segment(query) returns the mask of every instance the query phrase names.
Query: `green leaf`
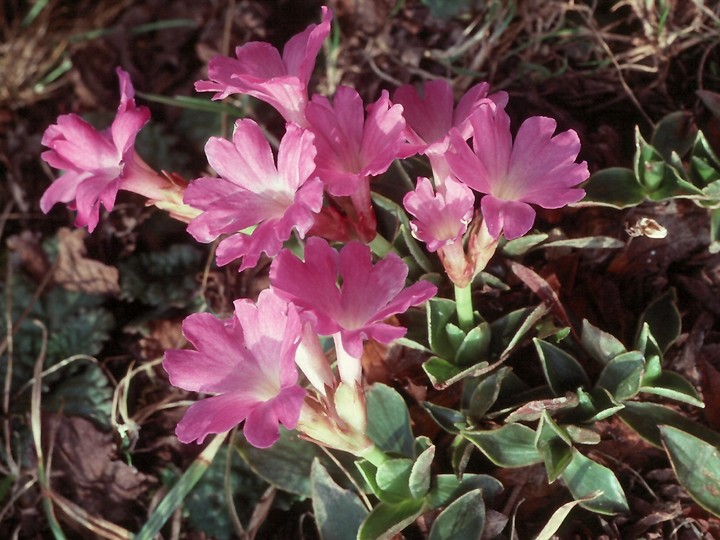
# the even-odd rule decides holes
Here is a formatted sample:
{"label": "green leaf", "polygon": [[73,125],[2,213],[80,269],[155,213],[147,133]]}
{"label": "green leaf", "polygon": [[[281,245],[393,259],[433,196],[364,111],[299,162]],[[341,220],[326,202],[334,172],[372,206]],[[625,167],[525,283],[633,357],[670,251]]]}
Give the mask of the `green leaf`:
{"label": "green leaf", "polygon": [[[481,379],[475,387],[468,401],[466,413],[470,417],[476,420],[482,419],[498,398],[502,383],[506,376],[511,372],[511,368],[503,367],[495,372]],[[468,385],[471,390],[472,386]]]}
{"label": "green leaf", "polygon": [[591,501],[598,497],[601,493],[597,492],[587,497],[566,503],[556,510],[547,522],[543,528],[533,540],[551,540],[555,538],[556,533],[573,508],[582,503]]}
{"label": "green leaf", "polygon": [[[644,321],[639,328],[639,332],[635,342],[635,349],[641,352],[648,359],[655,357],[657,357],[658,361],[663,357],[663,352],[657,342],[650,330],[648,323]],[[656,366],[650,366],[652,372],[656,370]]]}
{"label": "green leaf", "polygon": [[481,489],[485,503],[491,504],[493,499],[503,491],[503,485],[496,479],[488,475],[478,474],[463,474],[461,481],[455,474],[439,474],[432,478],[432,486],[426,499],[431,509],[436,507],[445,506],[463,494],[476,489]]}
{"label": "green leaf", "polygon": [[313,513],[322,540],[355,540],[361,524],[368,514],[367,510],[360,501],[357,495],[350,491],[339,486],[331,477],[325,468],[321,465],[319,461],[315,460],[312,465],[311,474],[311,482]]}
{"label": "green leaf", "polygon": [[645,362],[643,355],[638,351],[630,351],[617,356],[608,362],[602,372],[596,384],[596,388],[605,388],[617,401],[623,401],[631,398],[637,395],[644,372]]}
{"label": "green leaf", "polygon": [[470,441],[494,463],[502,467],[521,467],[541,462],[542,458],[535,447],[535,431],[521,424],[514,423],[506,425],[498,429],[487,431],[467,431],[462,433],[463,437]]}
{"label": "green leaf", "polygon": [[480,540],[483,531],[485,519],[485,508],[481,489],[477,489],[463,495],[457,499],[444,510],[439,515],[434,522],[429,535],[429,540]]}
{"label": "green leaf", "polygon": [[604,236],[592,236],[590,237],[572,238],[552,241],[539,246],[543,248],[563,247],[567,248],[588,249],[618,249],[625,246],[625,242],[612,237]]}
{"label": "green leaf", "polygon": [[507,356],[528,332],[533,329],[538,322],[548,313],[549,309],[545,302],[534,308],[524,308],[512,312],[491,323],[492,336],[490,348],[490,358],[497,359]]}
{"label": "green leaf", "polygon": [[121,292],[121,297],[126,300],[137,301],[153,306],[184,308],[190,306],[195,299],[199,286],[195,279],[196,275],[203,270],[204,258],[203,251],[189,244],[175,244],[163,251],[150,251],[135,255],[119,264]]}
{"label": "green leaf", "polygon": [[670,160],[673,151],[682,157],[692,148],[698,129],[694,121],[694,114],[687,111],[676,111],[667,115],[660,120],[655,127],[653,133],[651,143],[666,161]]}
{"label": "green leaf", "polygon": [[110,420],[113,396],[113,391],[105,374],[98,364],[90,363],[79,373],[63,379],[53,387],[51,392],[43,401],[43,410],[59,412],[67,416],[81,416],[94,421],[101,427],[107,429],[111,428]]}
{"label": "green leaf", "polygon": [[413,460],[406,458],[400,458],[387,460],[378,467],[375,478],[377,487],[379,491],[375,493],[381,501],[390,504],[396,504],[412,497],[409,488],[409,481],[411,472],[413,465]]}
{"label": "green leaf", "polygon": [[586,183],[582,186],[586,193],[583,203],[593,203],[620,209],[637,206],[646,198],[633,170],[625,168],[614,167],[601,170],[592,174]]}
{"label": "green leaf", "polygon": [[704,406],[700,396],[693,385],[683,377],[678,374],[671,372],[664,372],[647,383],[644,379],[643,384],[640,388],[641,392],[649,393],[662,396],[692,405],[703,408]]}
{"label": "green leaf", "polygon": [[423,511],[425,502],[421,499],[409,499],[396,505],[389,505],[385,503],[381,503],[375,506],[362,524],[358,533],[357,540],[388,540],[401,531],[416,519]]}
{"label": "green leaf", "polygon": [[506,242],[502,248],[503,254],[510,257],[516,257],[524,254],[534,247],[539,245],[549,237],[545,232],[540,234],[529,234]]}
{"label": "green leaf", "polygon": [[720,452],[717,448],[701,439],[670,426],[661,426],[662,441],[677,477],[681,484],[698,504],[716,516],[720,517]]}
{"label": "green leaf", "polygon": [[548,477],[548,482],[553,483],[565,469],[572,459],[572,442],[569,436],[565,430],[556,424],[548,414],[544,412],[538,425],[536,436],[536,448],[543,458]]}
{"label": "green leaf", "polygon": [[448,338],[446,331],[446,327],[456,314],[455,302],[451,300],[442,298],[431,298],[426,304],[428,331],[428,338],[431,350],[440,357],[449,360],[454,359],[455,351]]}
{"label": "green leaf", "polygon": [[681,328],[681,317],[676,304],[676,294],[674,288],[670,290],[655,300],[646,308],[641,317],[638,327],[638,338],[643,327],[644,323],[648,323],[650,331],[656,340],[662,352],[665,352],[680,334]]}
{"label": "green leaf", "polygon": [[691,434],[715,446],[720,446],[720,434],[694,421],[674,410],[658,404],[635,402],[625,402],[625,408],[618,413],[619,418],[637,432],[640,436],[651,444],[658,447],[662,446],[661,434],[658,426],[667,425]]}
{"label": "green leaf", "polygon": [[579,405],[579,400],[576,393],[568,392],[565,396],[549,399],[536,400],[530,401],[521,406],[506,417],[505,422],[509,423],[521,421],[525,422],[538,420],[547,412],[551,414],[558,411],[562,411],[572,409]]}
{"label": "green leaf", "polygon": [[214,437],[183,474],[176,484],[170,489],[154,510],[149,518],[133,540],[152,540],[183,502],[189,493],[209,468],[226,435],[221,434]]}
{"label": "green leaf", "polygon": [[562,396],[567,392],[576,390],[579,387],[586,387],[590,385],[588,377],[584,370],[577,360],[561,349],[547,342],[534,338],[533,342],[539,355],[545,376],[552,391],[555,396]]}
{"label": "green leaf", "polygon": [[431,467],[435,454],[435,446],[430,446],[418,456],[412,468],[408,483],[411,496],[415,498],[421,498],[427,493],[430,487],[431,479]]}
{"label": "green leaf", "polygon": [[410,425],[410,419],[408,410],[404,400],[395,390],[385,385],[377,383],[368,388],[366,395],[368,421],[367,434],[374,443],[383,451],[410,457],[414,457],[414,439]]}
{"label": "green leaf", "polygon": [[491,341],[492,332],[490,326],[487,322],[481,322],[480,324],[469,331],[457,349],[455,359],[455,363],[459,366],[476,365],[481,362],[488,360],[489,349]]}
{"label": "green leaf", "polygon": [[467,420],[464,414],[458,411],[437,405],[430,402],[421,402],[423,407],[440,427],[446,431],[454,434],[465,428],[467,425]]}
{"label": "green leaf", "polygon": [[332,471],[338,469],[317,445],[299,438],[298,434],[284,429],[280,429],[280,438],[272,447],[265,449],[259,449],[242,440],[238,445],[238,450],[243,458],[253,471],[269,483],[283,490],[310,498],[312,493],[310,480],[312,464],[316,458]]}
{"label": "green leaf", "polygon": [[599,329],[584,319],[581,336],[581,344],[592,358],[604,365],[617,356],[626,352],[626,349],[620,341],[612,335]]}
{"label": "green leaf", "polygon": [[467,367],[460,368],[447,361],[437,357],[431,357],[422,366],[435,388],[439,389],[443,389],[467,377],[471,376],[480,370],[488,366],[488,362],[483,362]]}
{"label": "green leaf", "polygon": [[[574,498],[584,508],[596,513],[608,515],[630,512],[627,501],[623,490],[614,473],[609,469],[591,460],[573,448],[571,461],[563,471],[561,476]],[[602,494],[597,495],[598,489]]]}
{"label": "green leaf", "polygon": [[[242,522],[247,522],[251,519],[252,509],[256,506],[268,485],[252,472],[242,459],[235,454],[235,450],[224,447],[211,463],[209,468],[184,501],[184,512],[194,529],[214,538],[230,540],[235,534],[230,518],[225,490],[226,481],[230,482],[235,506]],[[229,478],[226,477],[227,460],[233,457],[229,471]]]}
{"label": "green leaf", "polygon": [[224,113],[228,114],[232,117],[240,118],[245,116],[244,110],[220,101],[213,101],[207,98],[184,96],[177,95],[172,97],[156,94],[146,93],[137,91],[136,95],[146,100],[177,107],[199,111],[210,112],[220,114]]}
{"label": "green leaf", "polygon": [[576,415],[572,415],[572,421],[578,421],[588,423],[594,423],[605,419],[623,409],[624,405],[617,402],[613,397],[606,389],[600,387],[593,390],[591,394],[586,392],[582,389],[578,389],[577,393],[579,404]]}

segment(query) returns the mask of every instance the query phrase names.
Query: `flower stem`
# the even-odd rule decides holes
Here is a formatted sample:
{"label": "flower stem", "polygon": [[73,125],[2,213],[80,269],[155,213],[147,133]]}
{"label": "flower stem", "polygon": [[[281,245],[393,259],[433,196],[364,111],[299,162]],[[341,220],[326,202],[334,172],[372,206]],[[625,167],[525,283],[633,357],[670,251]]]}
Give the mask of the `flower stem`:
{"label": "flower stem", "polygon": [[474,314],[472,300],[472,292],[471,283],[463,287],[454,286],[456,305],[456,310],[460,326],[463,331],[468,332],[474,327]]}
{"label": "flower stem", "polygon": [[362,453],[361,457],[369,461],[374,465],[378,467],[388,460],[388,456],[382,451],[374,445],[367,450]]}
{"label": "flower stem", "polygon": [[376,255],[381,258],[388,254],[390,252],[395,250],[391,243],[380,234],[378,232],[368,245],[372,252]]}

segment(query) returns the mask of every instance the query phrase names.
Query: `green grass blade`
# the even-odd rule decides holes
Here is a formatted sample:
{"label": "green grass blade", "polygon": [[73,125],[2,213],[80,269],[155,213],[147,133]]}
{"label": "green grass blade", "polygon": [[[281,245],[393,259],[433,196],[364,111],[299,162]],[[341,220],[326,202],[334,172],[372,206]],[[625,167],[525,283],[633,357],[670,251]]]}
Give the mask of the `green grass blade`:
{"label": "green grass blade", "polygon": [[163,499],[135,538],[139,540],[152,540],[170,518],[174,512],[182,503],[188,494],[208,469],[226,436],[225,432],[215,436],[208,446],[204,449],[178,481]]}

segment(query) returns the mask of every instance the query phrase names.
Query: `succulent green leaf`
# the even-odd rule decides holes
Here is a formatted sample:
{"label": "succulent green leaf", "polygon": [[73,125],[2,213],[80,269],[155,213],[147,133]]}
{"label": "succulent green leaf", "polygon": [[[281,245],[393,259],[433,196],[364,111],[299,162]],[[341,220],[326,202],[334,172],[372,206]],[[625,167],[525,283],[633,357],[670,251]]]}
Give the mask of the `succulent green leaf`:
{"label": "succulent green leaf", "polygon": [[556,346],[544,341],[537,339],[533,339],[533,342],[539,355],[545,376],[552,391],[555,396],[562,396],[567,392],[573,391],[579,387],[588,387],[590,384],[589,379],[583,368],[575,358]]}
{"label": "succulent green leaf", "polygon": [[401,531],[416,519],[424,511],[424,501],[421,499],[409,499],[395,505],[390,505],[382,502],[374,507],[361,526],[357,536],[357,540],[389,540],[397,533]]}
{"label": "succulent green leaf", "polygon": [[644,324],[647,323],[650,331],[660,348],[664,353],[680,334],[681,328],[681,317],[676,304],[676,294],[674,288],[670,290],[652,302],[644,311],[641,317],[638,327],[638,337],[640,336]]}
{"label": "succulent green leaf", "polygon": [[572,510],[574,508],[581,503],[591,501],[600,496],[600,491],[578,500],[571,501],[563,505],[554,512],[543,528],[533,540],[550,540],[557,538],[556,534],[562,524]]}
{"label": "succulent green leaf", "polygon": [[609,361],[601,373],[595,387],[606,389],[617,401],[623,401],[631,398],[637,395],[644,372],[645,362],[643,355],[638,351],[630,351],[617,356]]}
{"label": "succulent green leaf", "polygon": [[432,478],[432,486],[426,499],[430,508],[436,508],[441,506],[445,506],[463,494],[475,489],[481,489],[485,503],[491,503],[493,499],[503,491],[503,486],[498,480],[488,475],[478,474],[464,474],[460,480],[455,474],[439,474]]}
{"label": "succulent green leaf", "polygon": [[[627,513],[629,509],[625,494],[615,474],[609,469],[586,457],[575,449],[572,449],[572,459],[560,476],[567,486],[575,500],[583,507],[595,513],[610,515],[621,513]],[[597,491],[601,492],[598,496]]]}
{"label": "succulent green leaf", "polygon": [[478,325],[470,330],[457,348],[457,352],[455,358],[455,363],[459,366],[475,365],[488,359],[492,333],[489,323],[483,321]]}
{"label": "succulent green leaf", "polygon": [[470,417],[476,420],[481,420],[498,398],[502,383],[506,376],[511,372],[510,368],[504,367],[491,374],[481,379],[475,387],[468,401],[466,413]]}
{"label": "succulent green leaf", "polygon": [[446,328],[455,315],[456,311],[455,302],[451,300],[442,298],[432,298],[426,303],[426,307],[428,331],[428,338],[431,350],[440,357],[449,360],[454,359],[455,351],[451,343],[448,338]]}
{"label": "succulent green leaf", "polygon": [[437,405],[430,402],[422,402],[422,406],[430,415],[437,424],[446,431],[450,433],[457,433],[467,426],[467,420],[464,414],[458,411]]}
{"label": "succulent green leaf", "polygon": [[613,167],[598,171],[592,174],[583,187],[587,193],[582,203],[592,203],[620,209],[637,206],[645,199],[643,190],[639,183],[635,174],[632,170],[625,168]]}
{"label": "succulent green leaf", "polygon": [[683,431],[701,439],[715,446],[720,446],[720,434],[694,421],[682,414],[672,409],[658,404],[646,402],[630,402],[625,403],[624,409],[618,413],[619,418],[637,432],[640,436],[651,444],[658,447],[662,446],[661,434],[658,426],[667,425]]}
{"label": "succulent green leaf", "polygon": [[671,372],[664,372],[654,378],[648,385],[643,380],[643,384],[640,388],[641,392],[649,393],[666,397],[702,408],[704,405],[700,396],[694,386],[683,377],[678,374]]}
{"label": "succulent green leaf", "polygon": [[609,236],[593,236],[589,237],[572,238],[557,240],[543,244],[538,247],[547,248],[558,248],[563,247],[567,248],[588,249],[618,249],[625,246],[625,242]]}
{"label": "succulent green leaf", "polygon": [[456,325],[452,323],[448,323],[445,328],[448,340],[453,350],[456,351],[461,345],[466,336],[466,332],[461,329]]}
{"label": "succulent green leaf", "polygon": [[437,357],[431,357],[422,366],[435,388],[439,389],[443,389],[467,377],[488,366],[488,362],[483,361],[471,366],[460,368],[447,361]]}
{"label": "succulent green leaf", "polygon": [[619,355],[626,352],[625,346],[613,335],[603,331],[593,325],[584,318],[581,335],[581,344],[592,358],[605,366],[610,360]]}
{"label": "succulent green leaf", "polygon": [[402,397],[393,389],[385,385],[377,383],[369,388],[366,393],[367,410],[368,418],[367,434],[374,443],[383,451],[410,457],[414,456],[414,439],[410,425],[410,419],[407,406]]}
{"label": "succulent green leaf", "polygon": [[[654,357],[658,357],[658,361],[662,359],[663,355],[663,352],[652,333],[648,323],[644,322],[639,327],[638,337],[635,340],[635,350],[642,352],[647,359]],[[656,366],[652,366],[651,372],[656,371]]]}
{"label": "succulent green leaf", "polygon": [[485,507],[481,489],[476,489],[465,494],[454,501],[444,510],[440,514],[434,522],[429,535],[429,540],[480,540],[485,522]]}
{"label": "succulent green leaf", "polygon": [[577,394],[569,392],[564,396],[550,399],[534,400],[526,403],[508,415],[505,421],[508,423],[520,421],[534,421],[539,419],[547,412],[551,413],[576,408],[579,404],[579,400]]}
{"label": "succulent green leaf", "polygon": [[355,540],[359,528],[368,513],[356,494],[339,486],[331,477],[325,468],[317,460],[313,462],[311,473],[311,481],[313,512],[320,536],[322,540]]}
{"label": "succulent green leaf", "polygon": [[418,456],[412,467],[408,483],[411,496],[415,498],[421,498],[427,493],[430,487],[431,477],[431,467],[435,454],[435,446],[431,446]]}
{"label": "succulent green leaf", "polygon": [[541,462],[542,458],[535,447],[535,432],[530,427],[515,423],[506,425],[498,429],[486,431],[467,431],[462,434],[466,439],[470,441],[495,464],[502,467],[521,467]]}
{"label": "succulent green leaf", "polygon": [[682,157],[691,149],[695,140],[698,129],[694,121],[694,114],[687,111],[677,111],[669,114],[662,118],[657,124],[654,129],[651,141],[652,146],[656,149],[665,160],[669,161],[673,152],[675,152]]}
{"label": "succulent green leaf", "polygon": [[546,411],[542,416],[536,432],[536,448],[543,458],[545,465],[549,483],[553,483],[559,476],[571,461],[572,457],[572,442],[566,431],[555,423]]}
{"label": "succulent green leaf", "polygon": [[390,504],[397,504],[404,500],[412,497],[409,488],[409,480],[413,464],[412,459],[402,458],[387,460],[378,467],[375,479],[378,491],[375,493],[381,501]]}
{"label": "succulent green leaf", "polygon": [[506,242],[502,248],[503,254],[510,257],[516,257],[524,254],[534,247],[535,247],[543,243],[549,236],[544,233],[538,234],[529,234]]}
{"label": "succulent green leaf", "polygon": [[623,408],[624,404],[619,403],[605,388],[597,387],[590,394],[579,388],[577,392],[579,402],[578,411],[575,421],[587,423],[594,423],[605,419],[611,416]]}
{"label": "succulent green leaf", "polygon": [[329,470],[341,474],[339,469],[325,454],[318,446],[300,438],[296,432],[280,429],[280,439],[271,447],[267,449],[258,449],[244,441],[240,442],[237,447],[240,454],[254,472],[269,483],[285,491],[308,497],[312,497],[310,480],[312,464],[316,457]]}
{"label": "succulent green leaf", "polygon": [[662,441],[677,477],[681,484],[698,504],[716,516],[720,517],[720,451],[714,446],[703,440],[683,431],[670,426],[660,426]]}

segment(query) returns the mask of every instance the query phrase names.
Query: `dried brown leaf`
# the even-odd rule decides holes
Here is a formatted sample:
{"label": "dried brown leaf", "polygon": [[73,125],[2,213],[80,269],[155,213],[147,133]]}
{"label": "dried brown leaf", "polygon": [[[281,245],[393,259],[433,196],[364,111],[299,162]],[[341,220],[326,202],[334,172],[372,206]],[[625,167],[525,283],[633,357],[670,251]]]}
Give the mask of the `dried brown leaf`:
{"label": "dried brown leaf", "polygon": [[116,295],[120,293],[119,280],[119,272],[116,268],[86,257],[86,249],[84,243],[84,239],[87,233],[81,229],[72,230],[63,228],[58,231],[59,250],[57,266],[54,275],[54,280],[68,290],[85,292],[91,294],[109,294]]}

